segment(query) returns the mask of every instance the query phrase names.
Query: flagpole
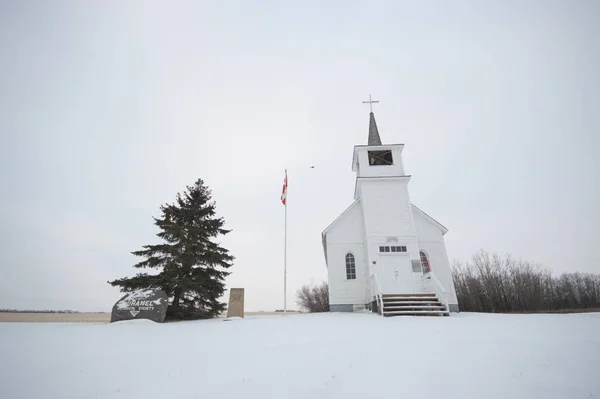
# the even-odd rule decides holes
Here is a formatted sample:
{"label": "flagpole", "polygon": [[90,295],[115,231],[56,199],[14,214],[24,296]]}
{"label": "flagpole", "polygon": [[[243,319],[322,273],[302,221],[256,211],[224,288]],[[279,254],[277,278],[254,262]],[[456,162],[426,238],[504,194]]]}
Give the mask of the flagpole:
{"label": "flagpole", "polygon": [[285,194],[285,203],[284,205],[285,209],[284,214],[285,212],[284,221],[284,317],[287,312],[287,297],[286,293],[287,289],[287,206],[289,198],[288,193],[289,189],[287,185],[287,169],[285,169],[286,188],[285,189],[286,193]]}

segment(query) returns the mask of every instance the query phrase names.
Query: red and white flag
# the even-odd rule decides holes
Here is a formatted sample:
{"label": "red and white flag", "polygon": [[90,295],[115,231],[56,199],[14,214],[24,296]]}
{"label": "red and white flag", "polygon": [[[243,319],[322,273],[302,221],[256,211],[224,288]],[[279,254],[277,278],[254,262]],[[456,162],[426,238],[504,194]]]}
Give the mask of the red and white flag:
{"label": "red and white flag", "polygon": [[288,180],[287,175],[287,171],[286,169],[285,175],[284,182],[282,190],[281,199],[282,204],[285,205],[286,205],[287,194]]}

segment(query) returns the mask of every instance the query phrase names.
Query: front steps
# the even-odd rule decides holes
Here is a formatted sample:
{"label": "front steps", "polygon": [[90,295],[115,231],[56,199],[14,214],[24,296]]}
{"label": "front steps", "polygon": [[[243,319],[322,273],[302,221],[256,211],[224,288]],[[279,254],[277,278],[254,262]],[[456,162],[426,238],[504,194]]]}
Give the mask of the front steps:
{"label": "front steps", "polygon": [[383,306],[382,313],[385,317],[406,315],[417,316],[449,316],[449,311],[438,299],[434,293],[429,294],[382,294]]}

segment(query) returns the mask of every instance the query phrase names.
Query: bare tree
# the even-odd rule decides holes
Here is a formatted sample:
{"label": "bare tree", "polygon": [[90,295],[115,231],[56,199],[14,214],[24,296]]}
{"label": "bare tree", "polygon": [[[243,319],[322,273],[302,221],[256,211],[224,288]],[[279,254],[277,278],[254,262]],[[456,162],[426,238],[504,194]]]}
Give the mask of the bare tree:
{"label": "bare tree", "polygon": [[302,310],[310,312],[329,312],[329,299],[328,284],[324,281],[322,284],[315,286],[303,285],[297,292],[297,303]]}
{"label": "bare tree", "polygon": [[523,260],[516,261],[509,255],[503,258],[498,255],[480,251],[472,257],[471,262],[453,262],[453,278],[461,310],[480,312],[530,312],[571,310],[593,308],[600,308],[600,274],[566,273],[554,278],[550,271],[535,263]]}

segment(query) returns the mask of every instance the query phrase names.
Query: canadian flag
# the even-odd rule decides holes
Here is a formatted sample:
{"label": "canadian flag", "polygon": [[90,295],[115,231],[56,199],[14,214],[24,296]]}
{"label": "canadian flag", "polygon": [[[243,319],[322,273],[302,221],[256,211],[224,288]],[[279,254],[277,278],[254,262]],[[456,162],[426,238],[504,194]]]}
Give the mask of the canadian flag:
{"label": "canadian flag", "polygon": [[283,205],[286,205],[287,192],[288,182],[287,174],[287,170],[286,169],[285,176],[282,191],[281,197],[281,201]]}

